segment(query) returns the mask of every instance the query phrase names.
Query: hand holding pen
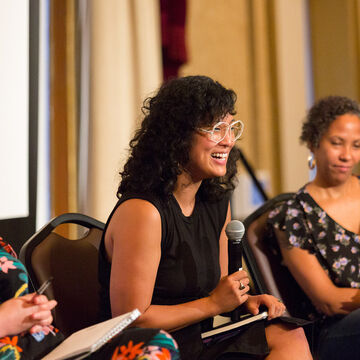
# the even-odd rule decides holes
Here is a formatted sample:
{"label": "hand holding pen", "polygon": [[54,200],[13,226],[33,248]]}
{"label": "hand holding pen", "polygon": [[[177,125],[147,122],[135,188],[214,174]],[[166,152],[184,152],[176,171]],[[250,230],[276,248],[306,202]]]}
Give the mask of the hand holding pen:
{"label": "hand holding pen", "polygon": [[[48,287],[52,282],[54,278],[50,278],[42,284],[36,291],[32,299],[32,302],[37,305],[39,305],[39,311],[31,315],[34,320],[39,320],[43,322],[47,322],[52,323],[52,316],[50,310],[54,308],[57,304],[55,300],[48,300],[46,296],[42,295]],[[46,330],[50,331],[54,336],[56,335],[52,329],[50,325],[45,324],[43,325],[37,325],[33,326],[30,330],[31,334],[39,331],[39,329]]]}
{"label": "hand holding pen", "polygon": [[51,311],[56,306],[57,302],[54,300],[48,300],[46,296],[42,295],[38,295],[31,293],[22,296],[11,298],[0,304],[0,337],[15,335],[28,331],[32,334],[42,331],[46,334],[49,333],[49,327],[53,321]]}

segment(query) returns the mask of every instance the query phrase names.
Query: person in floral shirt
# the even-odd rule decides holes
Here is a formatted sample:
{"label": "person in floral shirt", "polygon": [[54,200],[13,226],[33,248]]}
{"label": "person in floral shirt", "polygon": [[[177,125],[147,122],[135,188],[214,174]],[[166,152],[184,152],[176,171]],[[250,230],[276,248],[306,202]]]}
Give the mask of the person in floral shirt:
{"label": "person in floral shirt", "polygon": [[275,209],[269,215],[269,223],[273,226],[285,263],[322,318],[319,324],[320,329],[318,334],[317,351],[319,359],[354,359],[355,354],[360,354],[360,198],[360,177],[353,175],[354,167],[360,162],[360,109],[358,103],[345,97],[329,96],[319,101],[310,109],[302,129],[301,141],[306,143],[312,154],[308,159],[310,169],[316,168],[315,179],[302,187],[291,200]]}
{"label": "person in floral shirt", "polygon": [[[0,359],[8,360],[41,359],[65,338],[60,331],[51,325],[52,321],[51,311],[58,303],[54,300],[48,300],[45,295],[29,294],[28,283],[28,275],[24,266],[18,259],[12,248],[0,238]],[[121,333],[87,359],[136,360],[179,360],[178,346],[171,336],[162,330],[152,329],[129,328]]]}

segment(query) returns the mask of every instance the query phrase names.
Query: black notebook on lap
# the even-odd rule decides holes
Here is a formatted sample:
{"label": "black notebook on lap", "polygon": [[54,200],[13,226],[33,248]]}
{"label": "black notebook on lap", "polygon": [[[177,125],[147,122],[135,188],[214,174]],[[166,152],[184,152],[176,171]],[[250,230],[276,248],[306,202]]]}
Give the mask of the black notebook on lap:
{"label": "black notebook on lap", "polygon": [[268,315],[267,311],[263,311],[256,315],[249,314],[243,315],[242,315],[239,320],[240,321],[232,322],[229,318],[228,321],[224,320],[224,322],[219,325],[213,327],[212,329],[202,333],[201,336],[203,340],[212,337],[216,335],[225,334],[225,333],[236,329],[251,323],[255,321],[266,319]]}

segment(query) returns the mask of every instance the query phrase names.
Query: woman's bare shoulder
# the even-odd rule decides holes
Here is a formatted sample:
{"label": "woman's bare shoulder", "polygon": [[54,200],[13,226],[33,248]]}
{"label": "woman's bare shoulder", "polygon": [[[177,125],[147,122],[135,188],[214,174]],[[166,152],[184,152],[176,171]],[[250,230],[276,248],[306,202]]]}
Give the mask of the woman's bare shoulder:
{"label": "woman's bare shoulder", "polygon": [[160,223],[161,219],[159,211],[155,205],[149,201],[136,198],[125,200],[117,209],[116,209],[111,220],[109,224],[109,230],[111,230],[111,227],[120,225],[124,226],[134,224],[139,226],[143,226],[146,224],[155,225],[156,223]]}

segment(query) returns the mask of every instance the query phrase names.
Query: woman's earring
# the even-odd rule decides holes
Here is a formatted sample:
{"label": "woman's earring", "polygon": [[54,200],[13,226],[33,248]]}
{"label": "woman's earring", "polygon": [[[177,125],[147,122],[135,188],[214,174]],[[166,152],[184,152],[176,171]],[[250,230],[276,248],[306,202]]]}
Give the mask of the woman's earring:
{"label": "woman's earring", "polygon": [[312,170],[315,168],[316,164],[316,162],[313,154],[310,154],[308,157],[307,161],[309,169]]}

